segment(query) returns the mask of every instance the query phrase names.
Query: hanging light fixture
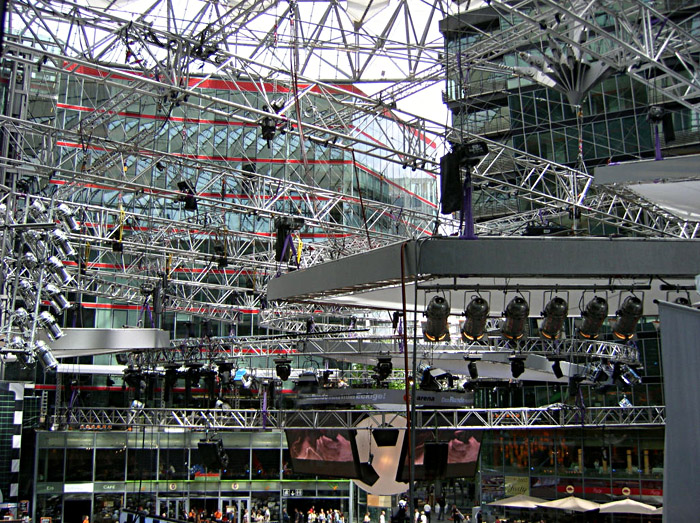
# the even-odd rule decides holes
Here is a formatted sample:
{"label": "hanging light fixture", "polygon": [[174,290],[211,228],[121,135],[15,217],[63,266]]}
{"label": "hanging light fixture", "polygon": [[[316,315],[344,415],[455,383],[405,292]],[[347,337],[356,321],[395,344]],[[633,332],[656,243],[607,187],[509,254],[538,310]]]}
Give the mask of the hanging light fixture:
{"label": "hanging light fixture", "polygon": [[450,305],[444,297],[435,295],[427,306],[425,314],[427,319],[423,327],[423,334],[425,340],[433,342],[450,340],[447,321],[450,310]]}
{"label": "hanging light fixture", "polygon": [[568,304],[563,298],[555,296],[547,303],[542,313],[544,319],[540,331],[541,336],[547,339],[556,339],[559,335],[563,327],[567,317],[568,311]]}
{"label": "hanging light fixture", "polygon": [[589,301],[582,313],[583,322],[579,330],[579,335],[585,339],[596,339],[598,336],[603,323],[607,317],[608,311],[608,303],[604,298],[597,296]]}
{"label": "hanging light fixture", "polygon": [[482,339],[485,335],[486,327],[489,311],[489,305],[487,301],[480,296],[476,296],[471,299],[465,310],[465,315],[466,319],[461,329],[462,338],[466,341],[474,341]]}
{"label": "hanging light fixture", "polygon": [[504,313],[505,320],[501,328],[501,335],[505,338],[511,340],[519,340],[524,334],[529,311],[529,305],[523,297],[519,296],[515,296],[508,304]]}
{"label": "hanging light fixture", "polygon": [[635,296],[629,295],[623,302],[620,308],[617,312],[617,320],[613,329],[613,334],[616,338],[627,341],[633,337],[635,333],[637,324],[643,314],[643,305],[640,299]]}

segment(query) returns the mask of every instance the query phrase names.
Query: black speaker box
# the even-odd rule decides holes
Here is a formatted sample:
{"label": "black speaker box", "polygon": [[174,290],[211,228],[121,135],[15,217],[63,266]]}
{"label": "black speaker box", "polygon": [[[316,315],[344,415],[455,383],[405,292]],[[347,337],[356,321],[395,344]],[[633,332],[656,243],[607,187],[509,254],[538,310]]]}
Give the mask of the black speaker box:
{"label": "black speaker box", "polygon": [[428,480],[440,479],[445,477],[448,457],[448,443],[444,442],[426,442],[424,445],[424,461],[425,479]]}
{"label": "black speaker box", "polygon": [[441,158],[440,163],[441,197],[441,214],[451,214],[462,209],[462,183],[460,170],[461,156],[458,152],[451,152]]}
{"label": "black speaker box", "polygon": [[227,454],[220,439],[215,440],[200,440],[198,444],[199,453],[202,463],[207,469],[214,470],[219,470],[228,466],[229,459]]}
{"label": "black speaker box", "polygon": [[400,430],[396,429],[379,428],[371,431],[375,442],[378,447],[395,446],[397,442]]}

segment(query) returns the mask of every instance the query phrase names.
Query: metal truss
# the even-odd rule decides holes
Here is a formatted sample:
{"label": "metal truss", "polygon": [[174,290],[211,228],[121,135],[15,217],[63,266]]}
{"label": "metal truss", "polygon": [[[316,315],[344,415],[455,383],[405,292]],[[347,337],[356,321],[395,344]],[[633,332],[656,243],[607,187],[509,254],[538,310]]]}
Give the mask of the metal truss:
{"label": "metal truss", "polygon": [[[571,46],[580,52],[609,65],[618,71],[624,71],[632,77],[657,92],[661,101],[672,100],[694,111],[700,110],[700,40],[692,31],[692,22],[698,7],[694,1],[675,9],[671,5],[665,10],[661,2],[648,2],[641,0],[625,2],[606,0],[592,2],[581,0],[525,0],[513,2],[493,0],[488,5],[512,24],[492,36],[484,35],[477,46],[472,46],[461,59],[462,63],[469,66],[496,60],[505,54],[540,48],[543,43],[552,42]],[[571,38],[574,34],[583,31],[588,32],[585,39]]]}
{"label": "metal truss", "polygon": [[[147,427],[162,431],[176,427],[194,431],[214,430],[223,431],[258,431],[262,429],[309,428],[330,428],[347,429],[356,427],[364,418],[377,416],[389,422],[393,418],[405,415],[405,411],[351,410],[270,410],[266,412],[256,409],[225,410],[219,409],[118,409],[62,408],[52,419],[53,427],[98,430],[125,430],[130,427]],[[589,428],[643,426],[663,426],[665,422],[665,406],[598,407],[582,408],[559,404],[545,407],[529,408],[442,410],[416,410],[415,415],[417,428],[467,429],[471,430],[524,429]]]}

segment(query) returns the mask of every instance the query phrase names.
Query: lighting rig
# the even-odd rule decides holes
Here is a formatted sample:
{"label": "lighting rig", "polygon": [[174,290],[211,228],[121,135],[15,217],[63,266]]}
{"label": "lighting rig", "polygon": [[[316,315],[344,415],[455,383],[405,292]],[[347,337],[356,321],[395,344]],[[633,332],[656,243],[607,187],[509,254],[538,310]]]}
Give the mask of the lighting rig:
{"label": "lighting rig", "polygon": [[[0,203],[0,229],[3,264],[0,269],[2,273],[0,280],[5,288],[0,290],[7,300],[4,304],[2,332],[6,339],[10,340],[0,353],[2,357],[13,355],[23,367],[32,368],[37,360],[46,371],[55,371],[59,366],[49,344],[37,338],[42,330],[50,341],[56,341],[64,335],[60,325],[60,315],[71,307],[61,288],[71,282],[71,277],[65,268],[64,261],[77,256],[68,235],[79,231],[80,227],[71,208],[65,202],[55,206],[53,202],[27,196],[15,199],[10,207],[7,203]],[[46,302],[50,310],[41,310]]]}

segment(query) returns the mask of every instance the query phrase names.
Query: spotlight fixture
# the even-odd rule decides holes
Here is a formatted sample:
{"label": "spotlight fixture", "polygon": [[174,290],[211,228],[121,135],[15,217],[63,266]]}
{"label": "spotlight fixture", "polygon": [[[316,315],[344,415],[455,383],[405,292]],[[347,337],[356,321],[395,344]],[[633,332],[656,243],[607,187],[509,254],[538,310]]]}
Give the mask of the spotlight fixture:
{"label": "spotlight fixture", "polygon": [[185,180],[177,182],[177,186],[180,192],[184,193],[176,198],[177,201],[184,202],[184,210],[192,211],[196,211],[198,206],[194,188],[190,182]]}
{"label": "spotlight fixture", "polygon": [[22,257],[22,263],[27,269],[31,270],[35,269],[38,265],[38,260],[35,255],[31,252],[26,252]]}
{"label": "spotlight fixture", "polygon": [[33,310],[36,302],[36,291],[34,286],[29,280],[25,279],[21,279],[18,284],[18,291],[20,295],[28,309]]}
{"label": "spotlight fixture", "polygon": [[609,379],[609,375],[606,371],[602,364],[596,364],[591,366],[588,372],[588,378],[595,383],[600,383],[605,382]]}
{"label": "spotlight fixture", "polygon": [[635,385],[641,382],[641,379],[638,373],[633,368],[626,364],[622,369],[620,376],[620,378],[624,384],[631,386]]}
{"label": "spotlight fixture", "polygon": [[70,305],[68,301],[61,293],[60,289],[56,286],[52,284],[48,284],[45,288],[45,292],[47,293],[50,303],[55,312],[59,314],[66,310]]}
{"label": "spotlight fixture", "polygon": [[30,216],[37,222],[48,222],[48,216],[45,207],[42,202],[38,200],[34,200],[34,201],[27,209]]}
{"label": "spotlight fixture", "polygon": [[393,366],[392,361],[390,357],[379,357],[378,362],[374,369],[375,373],[375,379],[379,382],[387,380],[393,372]]}
{"label": "spotlight fixture", "polygon": [[39,340],[34,343],[33,349],[35,357],[41,364],[44,370],[50,372],[56,371],[58,367],[58,362],[48,345],[43,340]]}
{"label": "spotlight fixture", "polygon": [[316,372],[312,371],[305,371],[300,374],[296,383],[296,389],[298,393],[302,393],[311,394],[316,393],[319,385],[318,378]]}
{"label": "spotlight fixture", "polygon": [[47,251],[47,246],[44,240],[43,234],[41,232],[34,230],[26,230],[22,235],[23,240],[29,247],[35,255],[37,259],[44,259]]}
{"label": "spotlight fixture", "polygon": [[14,312],[12,319],[12,323],[20,327],[23,327],[27,325],[30,319],[30,316],[26,309],[19,307]]}
{"label": "spotlight fixture", "polygon": [[132,414],[137,413],[135,412],[139,411],[143,410],[144,406],[145,406],[143,402],[135,398],[132,402],[130,407],[132,411]]}
{"label": "spotlight fixture", "polygon": [[529,307],[525,299],[520,296],[515,296],[508,304],[504,313],[505,320],[501,328],[501,333],[504,338],[516,341],[523,337],[529,312]]}
{"label": "spotlight fixture", "polygon": [[434,296],[429,303],[426,309],[425,315],[427,316],[427,320],[424,326],[423,331],[424,339],[431,342],[444,341],[450,341],[449,332],[447,322],[450,310],[450,305],[444,297],[440,296]]}
{"label": "spotlight fixture", "polygon": [[275,366],[276,375],[283,381],[288,380],[291,374],[291,360],[287,358],[278,358],[274,360]]}
{"label": "spotlight fixture", "polygon": [[634,336],[637,324],[643,314],[643,305],[640,299],[634,296],[628,296],[623,302],[620,308],[616,313],[618,318],[613,329],[613,334],[616,338],[627,341]]}
{"label": "spotlight fixture", "polygon": [[568,303],[562,298],[554,296],[547,304],[542,312],[544,319],[540,331],[541,336],[547,339],[556,339],[559,335],[564,325],[568,312]]}
{"label": "spotlight fixture", "polygon": [[46,265],[52,275],[56,280],[58,284],[67,285],[70,281],[71,277],[65,268],[62,262],[55,256],[50,256],[47,260]]}
{"label": "spotlight fixture", "polygon": [[512,377],[517,379],[524,373],[525,369],[525,361],[528,356],[518,354],[514,354],[509,357],[511,366],[511,373]]}
{"label": "spotlight fixture", "polygon": [[49,238],[56,247],[63,255],[66,258],[70,258],[76,255],[76,251],[72,246],[65,232],[59,229],[55,229],[49,233]]}
{"label": "spotlight fixture", "polygon": [[608,306],[607,302],[603,297],[595,296],[586,306],[584,311],[582,313],[583,322],[579,330],[579,334],[582,338],[589,339],[596,339],[598,336],[603,323],[607,317],[608,311]]}
{"label": "spotlight fixture", "polygon": [[461,329],[461,334],[464,341],[474,341],[482,339],[484,335],[489,312],[489,305],[486,300],[479,296],[474,296],[466,307],[465,314],[466,319]]}
{"label": "spotlight fixture", "polygon": [[446,388],[450,389],[453,387],[454,379],[451,373],[439,368],[430,366],[426,366],[423,370],[420,384],[419,386],[420,390],[431,391],[439,391],[444,389],[445,387],[442,382],[443,380],[447,381]]}
{"label": "spotlight fixture", "polygon": [[78,232],[80,228],[75,218],[73,210],[69,206],[62,202],[56,209],[56,213],[63,222],[70,232]]}
{"label": "spotlight fixture", "polygon": [[55,341],[64,336],[64,333],[58,325],[53,315],[46,311],[44,311],[39,314],[38,319],[39,324],[42,328],[46,329],[48,337]]}

